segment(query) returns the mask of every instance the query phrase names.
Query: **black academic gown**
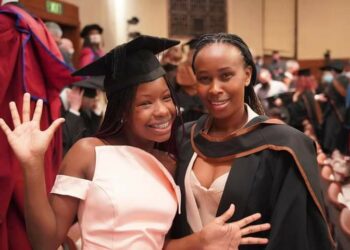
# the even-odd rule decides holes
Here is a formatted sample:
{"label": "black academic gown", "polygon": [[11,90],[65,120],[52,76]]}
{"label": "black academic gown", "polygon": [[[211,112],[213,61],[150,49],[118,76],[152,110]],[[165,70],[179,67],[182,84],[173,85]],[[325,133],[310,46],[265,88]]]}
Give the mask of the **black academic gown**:
{"label": "black academic gown", "polygon": [[330,154],[336,149],[340,150],[343,154],[347,153],[348,132],[344,125],[345,111],[346,113],[345,104],[345,97],[342,97],[335,89],[332,84],[326,92],[328,99],[327,103],[324,110],[324,121],[322,127],[322,133],[323,135],[322,140],[322,144],[323,148],[326,153]]}
{"label": "black academic gown", "polygon": [[315,131],[317,136],[320,136],[320,122],[321,111],[318,105],[314,99],[314,94],[310,91],[304,91],[298,98],[296,102],[291,101],[290,103],[286,103],[287,109],[290,115],[289,125],[301,131],[305,130],[302,123],[305,119],[309,120],[313,127]]}
{"label": "black academic gown", "polygon": [[197,123],[185,124],[185,131],[179,133],[178,146],[179,155],[176,180],[181,189],[182,198],[181,209],[182,213],[173,220],[172,237],[177,238],[189,235],[192,231],[187,221],[186,208],[185,186],[184,181],[187,168],[194,151],[201,157],[218,161],[232,159],[232,165],[217,212],[217,216],[226,211],[231,203],[235,204],[236,210],[234,216],[228,221],[235,221],[257,212],[262,213],[262,218],[258,223],[270,222],[272,227],[270,231],[254,235],[269,238],[269,242],[266,246],[252,245],[240,246],[239,250],[326,250],[333,249],[332,241],[325,217],[324,206],[319,181],[319,176],[315,152],[315,146],[312,140],[299,131],[276,120],[269,120],[264,116],[258,116],[248,123],[246,127],[239,131],[240,135],[233,136],[225,141],[213,141],[207,138],[203,131],[206,118],[202,117]]}
{"label": "black academic gown", "polygon": [[62,111],[62,117],[65,118],[65,122],[62,127],[63,137],[63,142],[64,154],[66,154],[76,141],[83,138],[93,136],[97,132],[101,122],[102,116],[98,116],[93,112],[86,110],[80,110],[80,116],[76,115],[69,111]]}

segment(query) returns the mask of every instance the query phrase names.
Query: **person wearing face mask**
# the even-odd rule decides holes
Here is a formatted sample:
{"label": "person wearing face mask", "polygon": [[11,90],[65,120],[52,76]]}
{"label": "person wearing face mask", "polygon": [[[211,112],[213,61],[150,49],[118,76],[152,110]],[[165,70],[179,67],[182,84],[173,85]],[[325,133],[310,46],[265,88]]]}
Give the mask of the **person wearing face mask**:
{"label": "person wearing face mask", "polygon": [[321,81],[317,90],[315,91],[318,93],[324,93],[328,87],[329,88],[332,84],[333,80],[338,76],[343,73],[344,69],[344,64],[342,61],[338,60],[334,60],[329,62],[324,66],[319,68],[322,72],[322,74]]}
{"label": "person wearing face mask", "polygon": [[102,48],[102,38],[103,28],[97,24],[89,24],[91,25],[86,25],[82,30],[80,34],[80,36],[84,39],[82,51],[81,49],[80,53],[79,66],[80,68],[85,66],[95,61],[101,57],[105,54]]}
{"label": "person wearing face mask", "polygon": [[346,112],[346,95],[347,89],[349,85],[349,79],[344,75],[338,75],[332,82],[327,89],[325,93],[327,100],[325,104],[324,111],[324,120],[322,128],[323,129],[322,133],[323,135],[322,142],[323,148],[325,153],[331,154],[336,148],[343,154],[347,153],[347,131],[344,127],[345,118]]}

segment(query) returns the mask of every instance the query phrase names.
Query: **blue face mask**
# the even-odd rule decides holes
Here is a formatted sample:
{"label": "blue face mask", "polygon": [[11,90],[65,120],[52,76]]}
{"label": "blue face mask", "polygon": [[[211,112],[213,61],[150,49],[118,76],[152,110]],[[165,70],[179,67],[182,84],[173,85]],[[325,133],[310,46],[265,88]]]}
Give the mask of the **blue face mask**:
{"label": "blue face mask", "polygon": [[328,74],[324,74],[322,77],[322,82],[330,84],[333,82],[334,76],[330,73],[326,73]]}

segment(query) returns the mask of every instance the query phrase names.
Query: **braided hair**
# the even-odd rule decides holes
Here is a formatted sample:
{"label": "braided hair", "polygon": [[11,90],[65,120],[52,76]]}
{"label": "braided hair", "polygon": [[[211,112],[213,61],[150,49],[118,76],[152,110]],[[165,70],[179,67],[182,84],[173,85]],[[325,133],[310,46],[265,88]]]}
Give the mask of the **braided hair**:
{"label": "braided hair", "polygon": [[252,74],[249,85],[245,87],[244,101],[257,113],[261,115],[265,113],[263,108],[253,88],[257,81],[257,72],[253,58],[248,46],[239,36],[233,34],[223,33],[214,33],[212,34],[205,34],[200,36],[195,46],[195,51],[193,57],[192,68],[195,73],[195,65],[194,67],[195,60],[200,50],[209,45],[216,43],[221,43],[230,44],[235,47],[239,49],[244,59],[245,67],[252,67]]}

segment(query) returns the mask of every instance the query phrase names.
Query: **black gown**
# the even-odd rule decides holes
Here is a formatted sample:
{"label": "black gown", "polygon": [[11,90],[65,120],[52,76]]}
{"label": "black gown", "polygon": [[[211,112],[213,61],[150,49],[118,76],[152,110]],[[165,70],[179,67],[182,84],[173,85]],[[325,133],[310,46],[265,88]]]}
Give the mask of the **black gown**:
{"label": "black gown", "polygon": [[178,148],[179,154],[177,170],[175,178],[181,189],[182,199],[181,209],[182,213],[175,217],[171,233],[173,238],[179,238],[191,234],[192,230],[187,221],[185,189],[184,182],[186,171],[194,151],[204,159],[218,161],[225,161],[232,159],[232,165],[216,215],[220,215],[227,210],[231,203],[235,204],[236,210],[234,216],[228,221],[235,221],[257,212],[262,213],[262,218],[257,223],[271,222],[271,230],[253,235],[259,237],[267,237],[270,242],[266,245],[243,245],[238,248],[242,250],[259,250],[263,249],[274,250],[326,250],[333,249],[333,242],[327,225],[322,195],[319,182],[319,175],[314,142],[299,131],[276,120],[269,119],[264,116],[258,116],[252,120],[234,136],[222,141],[215,141],[208,138],[203,129],[207,120],[204,116],[196,122],[185,124],[184,131],[180,131],[178,137]]}
{"label": "black gown", "polygon": [[301,131],[305,130],[302,123],[305,119],[309,121],[312,125],[318,138],[319,138],[320,134],[321,124],[321,110],[320,108],[314,99],[314,94],[310,91],[305,91],[301,93],[296,102],[291,101],[288,103],[286,103],[286,107],[289,113],[290,117],[289,125]]}
{"label": "black gown", "polygon": [[336,149],[340,150],[343,154],[347,154],[348,131],[344,125],[344,120],[346,111],[345,106],[345,98],[340,95],[335,89],[332,84],[326,92],[327,98],[328,96],[328,101],[325,106],[324,111],[324,121],[322,127],[322,144],[323,148],[326,153],[330,154]]}
{"label": "black gown", "polygon": [[62,127],[63,140],[63,144],[64,154],[66,154],[71,147],[72,147],[74,143],[83,138],[93,136],[97,132],[101,122],[102,116],[97,115],[92,111],[80,109],[80,116],[74,114],[69,111],[62,111],[62,117],[65,118],[65,122]]}

